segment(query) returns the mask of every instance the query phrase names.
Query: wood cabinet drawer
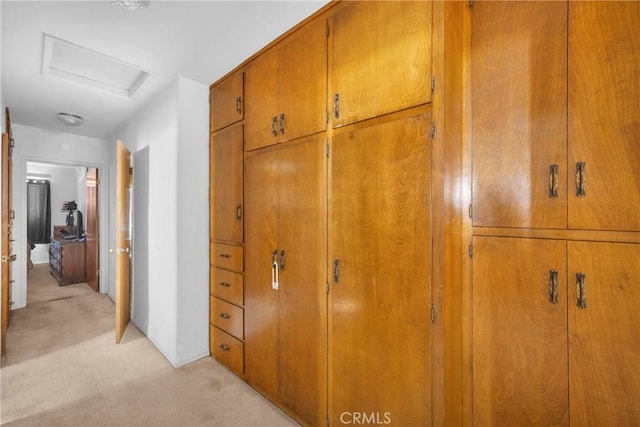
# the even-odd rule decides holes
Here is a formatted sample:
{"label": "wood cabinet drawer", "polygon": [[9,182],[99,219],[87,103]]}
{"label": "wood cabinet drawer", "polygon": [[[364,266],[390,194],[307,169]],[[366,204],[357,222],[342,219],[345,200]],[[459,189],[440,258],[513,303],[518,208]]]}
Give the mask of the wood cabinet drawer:
{"label": "wood cabinet drawer", "polygon": [[236,373],[242,375],[244,371],[244,343],[212,325],[210,325],[210,349],[211,355],[215,357],[220,362]]}
{"label": "wood cabinet drawer", "polygon": [[215,266],[238,271],[243,271],[243,247],[225,244],[215,243],[211,243],[210,259],[210,263]]}
{"label": "wood cabinet drawer", "polygon": [[211,305],[210,308],[210,323],[229,333],[239,339],[244,339],[244,332],[243,309],[213,296],[210,296]]}
{"label": "wood cabinet drawer", "polygon": [[235,273],[227,270],[211,267],[210,270],[210,291],[211,295],[215,296],[238,306],[243,306],[244,302],[243,291],[243,275],[239,273]]}

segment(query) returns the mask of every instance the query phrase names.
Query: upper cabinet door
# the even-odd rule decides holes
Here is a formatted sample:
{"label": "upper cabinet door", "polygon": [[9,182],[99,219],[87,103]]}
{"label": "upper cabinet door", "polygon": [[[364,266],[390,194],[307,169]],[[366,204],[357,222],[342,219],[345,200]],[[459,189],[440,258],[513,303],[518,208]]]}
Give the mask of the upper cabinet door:
{"label": "upper cabinet door", "polygon": [[431,2],[402,2],[345,2],[336,6],[336,11],[330,19],[330,49],[331,84],[329,107],[335,127],[430,102],[431,96]]}
{"label": "upper cabinet door", "polygon": [[[568,178],[568,184],[573,191],[569,199],[569,228],[640,231],[640,119],[640,16],[640,2],[634,1],[605,2],[593,1],[589,2],[569,2],[569,153],[568,166],[572,171]],[[578,162],[584,162],[584,195],[577,198],[576,170]]]}
{"label": "upper cabinet door", "polygon": [[474,3],[472,15],[472,124],[473,226],[566,228],[566,184],[567,104],[566,99],[567,53],[566,39],[567,25],[567,4],[560,2],[503,2],[483,1]]}
{"label": "upper cabinet door", "polygon": [[218,241],[243,243],[243,128],[242,123],[214,133],[211,137],[211,144],[210,153],[211,157],[212,177],[211,187],[213,191],[211,207],[213,226],[213,238]]}
{"label": "upper cabinet door", "polygon": [[304,26],[254,60],[247,69],[246,78],[247,107],[246,118],[247,129],[245,150],[252,150],[326,130],[326,52],[327,48],[326,25],[324,20],[316,20]]}
{"label": "upper cabinet door", "polygon": [[210,89],[210,132],[215,131],[243,119],[244,111],[243,86],[243,72],[238,72],[233,74],[221,82]]}

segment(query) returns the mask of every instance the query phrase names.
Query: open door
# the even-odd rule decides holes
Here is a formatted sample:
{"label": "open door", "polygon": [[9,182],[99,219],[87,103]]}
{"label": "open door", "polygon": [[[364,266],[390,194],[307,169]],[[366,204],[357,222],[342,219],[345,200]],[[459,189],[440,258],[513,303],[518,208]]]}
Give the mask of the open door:
{"label": "open door", "polygon": [[1,293],[2,297],[1,306],[1,343],[0,354],[4,355],[6,352],[6,339],[7,329],[10,321],[11,309],[10,305],[11,297],[11,263],[16,260],[16,255],[12,254],[12,228],[13,212],[11,204],[12,149],[13,147],[13,140],[9,115],[9,110],[7,107],[6,112],[6,128],[7,132],[2,134],[2,226],[1,230],[2,236],[1,259]]}
{"label": "open door", "polygon": [[116,255],[116,344],[120,343],[130,319],[130,238],[131,234],[130,219],[130,190],[132,179],[131,154],[121,141],[117,141],[116,213],[116,248],[109,251]]}
{"label": "open door", "polygon": [[86,282],[95,292],[99,291],[99,241],[98,192],[99,184],[98,173],[98,169],[88,169],[86,181],[86,211],[85,215],[86,225],[86,260],[85,264],[86,268]]}

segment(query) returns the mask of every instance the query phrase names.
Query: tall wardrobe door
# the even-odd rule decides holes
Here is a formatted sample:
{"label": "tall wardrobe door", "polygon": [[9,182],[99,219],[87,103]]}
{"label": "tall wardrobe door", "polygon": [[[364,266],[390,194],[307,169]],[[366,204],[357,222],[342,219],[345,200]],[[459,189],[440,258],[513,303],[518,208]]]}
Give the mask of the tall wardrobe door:
{"label": "tall wardrobe door", "polygon": [[639,231],[640,225],[640,115],[640,1],[602,1],[576,2],[570,1],[569,6],[569,166],[574,171],[578,162],[585,162],[585,196],[576,198],[576,186],[573,174],[568,178],[572,190],[569,205],[569,224],[572,228]]}
{"label": "tall wardrobe door", "polygon": [[334,269],[330,297],[329,368],[330,382],[329,401],[331,425],[352,423],[353,412],[373,413],[378,421],[402,425],[431,425],[431,364],[430,341],[431,332],[430,309],[431,303],[430,258],[430,181],[431,150],[429,133],[430,112],[422,115],[374,124],[335,135],[331,144],[330,227],[329,269]]}
{"label": "tall wardrobe door", "polygon": [[[331,76],[330,105],[339,105],[339,113],[334,113],[333,124],[339,126],[430,102],[431,98],[431,11],[431,1],[377,2],[345,2],[336,6],[336,11],[331,18],[330,26],[331,54],[330,60]],[[334,102],[336,94],[340,98]]]}
{"label": "tall wardrobe door", "polygon": [[[569,242],[568,250],[569,264],[569,308],[570,397],[571,421],[574,426],[640,426],[640,282],[640,245],[590,242]],[[585,308],[578,307],[578,293],[580,289],[576,276],[580,273],[584,274],[583,287],[585,298]]]}
{"label": "tall wardrobe door", "polygon": [[[569,425],[568,404],[567,307],[566,264],[566,241],[476,236],[473,240],[473,381],[474,425],[482,426]],[[557,272],[557,303],[552,303],[551,269]]]}
{"label": "tall wardrobe door", "polygon": [[243,199],[243,127],[241,124],[226,128],[212,135],[212,148],[211,146],[213,189],[212,205],[213,213],[213,236],[215,240],[241,243],[243,239],[242,203]]}
{"label": "tall wardrobe door", "polygon": [[246,189],[245,204],[246,208],[245,223],[245,278],[244,282],[245,300],[245,372],[247,381],[273,400],[277,395],[277,332],[277,313],[278,291],[272,288],[272,277],[273,251],[277,249],[277,152],[270,152],[247,158],[245,162],[246,167],[245,182]]}
{"label": "tall wardrobe door", "polygon": [[308,139],[279,151],[279,203],[278,236],[280,271],[279,303],[278,308],[279,402],[305,424],[318,426],[325,424],[326,412],[327,355],[326,351],[327,341],[326,242],[326,147],[324,135]]}
{"label": "tall wardrobe door", "polygon": [[548,2],[474,1],[472,16],[472,108],[473,226],[566,228],[567,172],[566,164],[567,112],[566,90],[567,60],[566,34],[567,30],[567,4],[562,2]]}

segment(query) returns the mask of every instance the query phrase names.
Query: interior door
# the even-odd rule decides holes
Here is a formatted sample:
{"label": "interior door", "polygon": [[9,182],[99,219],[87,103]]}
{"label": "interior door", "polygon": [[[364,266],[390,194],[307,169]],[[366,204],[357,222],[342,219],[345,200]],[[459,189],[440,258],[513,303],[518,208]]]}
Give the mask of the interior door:
{"label": "interior door", "polygon": [[375,416],[380,423],[423,426],[431,424],[431,259],[430,255],[431,227],[430,218],[431,176],[430,114],[423,114],[342,133],[335,136],[331,145],[329,247],[329,269],[333,271],[329,308],[329,408],[331,425],[353,424],[354,412]]}
{"label": "interior door", "polygon": [[130,319],[130,238],[131,234],[130,215],[130,192],[132,176],[131,154],[121,141],[117,141],[116,192],[116,249],[109,250],[116,255],[116,343],[120,343]]}
{"label": "interior door", "polygon": [[99,291],[99,241],[98,237],[99,233],[98,200],[98,169],[93,168],[88,171],[86,181],[86,212],[85,216],[86,220],[86,258],[85,262],[86,270],[86,281],[96,292]]}
{"label": "interior door", "polygon": [[12,139],[9,132],[2,134],[2,248],[1,253],[2,301],[1,330],[2,334],[1,341],[1,354],[6,354],[6,336],[11,314],[10,304],[11,298],[11,264],[15,257],[12,253],[12,225],[11,192],[12,146]]}

